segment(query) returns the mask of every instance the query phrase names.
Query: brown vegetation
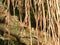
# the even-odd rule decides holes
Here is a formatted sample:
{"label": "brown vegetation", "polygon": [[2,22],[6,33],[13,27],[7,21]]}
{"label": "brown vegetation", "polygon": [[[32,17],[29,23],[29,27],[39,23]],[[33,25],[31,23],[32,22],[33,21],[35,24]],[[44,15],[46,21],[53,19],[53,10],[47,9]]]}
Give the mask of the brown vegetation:
{"label": "brown vegetation", "polygon": [[[0,18],[2,14],[1,13],[4,12],[5,16],[1,17],[3,18],[6,17],[5,20],[5,25],[7,25],[8,31],[7,30],[8,33],[8,38],[10,38],[11,34],[13,37],[13,35],[18,37],[19,39],[20,42],[20,38],[19,37],[22,36],[20,37],[24,36],[22,37],[26,36],[31,37],[29,39],[25,39],[24,37],[24,41],[21,37],[21,41],[22,39],[24,43],[25,42],[27,45],[33,45],[34,42],[32,41],[36,41],[37,44],[35,45],[60,45],[59,42],[60,44],[59,38],[60,40],[60,7],[59,0],[32,0],[34,1],[30,0],[24,0],[26,1],[22,0],[16,0],[16,3],[15,0],[11,0],[12,4],[13,8],[13,14],[14,12],[13,16],[11,16],[10,11],[10,0],[7,0],[5,0],[4,5],[6,5],[5,2],[6,4],[6,1],[7,1],[7,4],[9,5],[7,5],[7,9],[3,9],[1,10],[0,8],[1,11],[0,12]],[[20,33],[18,33],[20,31],[18,30],[17,29],[18,32],[16,32],[19,34],[17,35],[13,32],[11,32],[15,30],[12,30],[12,26],[13,27],[11,23],[13,23],[11,21],[11,17],[14,17],[12,18],[16,21],[15,25],[17,22],[19,23],[17,25],[21,27],[19,29],[21,28],[22,31]],[[32,8],[34,18],[36,23],[36,27],[35,25],[36,28],[33,28],[31,25],[31,20],[32,22],[31,17],[30,11]],[[15,16],[15,10],[16,6],[19,10],[19,12],[20,20],[18,20],[18,18],[19,17]],[[22,17],[23,13],[23,5],[25,2],[25,16],[24,21]],[[6,32],[6,30],[4,31],[4,29],[3,30],[5,33],[4,32],[4,36]],[[36,39],[36,40],[32,38],[35,37]],[[19,28],[17,26],[14,28]],[[27,29],[24,28],[25,26],[26,28]],[[9,43],[7,44],[9,45]],[[22,35],[21,33],[22,32]],[[28,44],[27,43],[28,41]]]}

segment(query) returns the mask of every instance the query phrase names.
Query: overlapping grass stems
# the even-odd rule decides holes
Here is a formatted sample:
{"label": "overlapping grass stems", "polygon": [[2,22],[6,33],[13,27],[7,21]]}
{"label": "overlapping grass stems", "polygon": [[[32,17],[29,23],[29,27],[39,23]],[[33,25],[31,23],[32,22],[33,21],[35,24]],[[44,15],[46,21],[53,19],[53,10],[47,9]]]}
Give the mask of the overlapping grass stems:
{"label": "overlapping grass stems", "polygon": [[[10,9],[10,0],[7,0],[7,12],[6,10],[7,15],[6,19],[7,27],[10,27],[10,12],[9,14],[10,10],[9,7]],[[8,32],[8,38],[10,39],[10,29]],[[9,42],[10,40],[8,40],[8,45],[9,45]],[[6,0],[5,1],[6,3]],[[5,6],[5,3],[4,4]],[[5,34],[4,35],[5,37]]]}
{"label": "overlapping grass stems", "polygon": [[[42,34],[43,35],[44,34],[45,37],[43,37],[43,39],[44,41],[41,42],[42,43],[42,45],[60,45],[59,43],[60,41],[59,41],[59,37],[60,37],[60,24],[59,24],[59,21],[60,21],[59,19],[60,17],[59,16],[60,16],[60,13],[59,12],[60,12],[60,8],[59,8],[59,5],[58,2],[59,0],[11,0],[12,3],[12,6],[13,6],[14,17],[15,16],[15,12],[16,10],[15,9],[17,7],[19,11],[19,16],[20,16],[20,24],[21,24],[22,30],[24,29],[24,27],[27,27],[30,30],[30,45],[34,45],[32,44],[32,26],[31,26],[31,22],[33,21],[31,20],[31,14],[30,13],[31,11],[30,11],[32,9],[33,12],[32,12],[35,19],[35,22],[36,22],[36,26],[35,26],[36,28],[35,28],[35,31],[36,31],[36,37],[37,37],[37,45],[40,45],[40,39],[39,39],[40,34]],[[10,8],[9,8],[9,5],[10,5],[10,0],[7,0],[7,3],[8,5],[7,5],[8,7],[7,7],[7,19],[6,19],[7,21],[6,22],[8,23],[8,26],[9,26],[9,16],[10,14],[9,14],[10,13],[9,10]],[[25,13],[25,18],[24,18],[24,21],[22,17],[23,14],[23,5],[26,7],[24,8],[25,12],[24,13]],[[5,0],[4,5],[5,5],[6,2],[6,0]],[[8,33],[10,37],[10,31]],[[9,42],[8,45],[9,45]],[[23,2],[25,2],[23,3]],[[24,4],[25,4],[25,5]],[[23,21],[22,20],[23,20]],[[32,24],[33,25],[33,24]],[[41,33],[42,32],[42,33]]]}

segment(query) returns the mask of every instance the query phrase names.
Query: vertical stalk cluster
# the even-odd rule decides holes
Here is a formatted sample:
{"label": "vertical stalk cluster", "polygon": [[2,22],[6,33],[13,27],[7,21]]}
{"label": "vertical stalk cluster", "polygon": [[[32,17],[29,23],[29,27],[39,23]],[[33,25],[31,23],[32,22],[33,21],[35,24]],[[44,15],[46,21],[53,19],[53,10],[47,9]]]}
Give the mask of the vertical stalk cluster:
{"label": "vertical stalk cluster", "polygon": [[30,1],[32,0],[25,0],[25,16],[26,14],[25,18],[25,22],[26,22],[28,27],[27,27],[30,31],[30,43],[31,41],[30,45],[32,45],[32,40],[31,29],[31,25],[30,14]]}
{"label": "vertical stalk cluster", "polygon": [[23,3],[22,5],[23,0],[18,0],[18,6],[20,18],[20,22],[22,23],[22,9]]}
{"label": "vertical stalk cluster", "polygon": [[[10,28],[10,8],[9,10],[10,6],[10,0],[7,0],[8,7],[7,8],[7,14],[6,21],[8,25],[6,25]],[[10,40],[10,30],[8,32],[8,37]],[[8,45],[10,45],[9,41],[10,43],[10,41],[9,39],[8,41]]]}
{"label": "vertical stalk cluster", "polygon": [[[44,36],[46,36],[44,37],[45,42],[44,43],[45,43],[45,45],[48,45],[47,42],[49,42],[49,45],[51,45],[51,43],[54,43],[55,45],[57,45],[57,43],[58,43],[58,45],[59,45],[59,36],[60,36],[60,31],[59,31],[60,30],[60,24],[59,21],[60,21],[60,19],[59,19],[60,17],[59,17],[60,16],[60,13],[59,12],[60,12],[60,9],[59,8],[58,0],[33,0],[33,4],[32,4],[32,0],[25,0],[25,18],[24,21],[22,22],[22,12],[24,12],[22,11],[22,7],[23,7],[23,0],[17,0],[18,3],[19,15],[20,15],[20,23],[22,23],[23,25],[26,25],[30,32],[30,42],[31,44],[30,45],[32,45],[32,30],[31,29],[32,27],[31,27],[31,22],[32,21],[30,17],[31,17],[30,10],[32,8],[34,14],[34,17],[36,22],[36,28],[35,28],[35,31],[36,31],[36,36],[37,36],[37,45],[39,45],[39,42],[40,40],[39,40],[39,34],[40,32],[38,32],[40,29],[43,32],[42,34],[45,33],[45,35]],[[9,22],[11,21],[9,19],[10,16],[9,16],[9,9],[10,9],[10,0],[7,0],[8,7],[7,7],[7,17],[6,19],[9,27]],[[13,6],[14,14],[15,15],[15,0],[11,0]],[[47,9],[45,9],[45,2],[47,6],[46,6]],[[10,31],[8,33],[10,35]],[[49,41],[48,40],[47,38],[49,38]],[[52,33],[52,36],[51,36],[51,33]],[[23,24],[23,22],[25,23]],[[5,0],[6,3],[6,0]],[[48,33],[48,36],[47,36]],[[46,11],[46,10],[48,10]],[[46,12],[48,12],[46,13]],[[41,26],[39,27],[39,26]],[[39,28],[41,28],[39,29]],[[46,29],[46,28],[48,28]],[[58,40],[58,42],[57,41]],[[46,31],[47,30],[47,31]],[[57,38],[58,38],[58,39]]]}

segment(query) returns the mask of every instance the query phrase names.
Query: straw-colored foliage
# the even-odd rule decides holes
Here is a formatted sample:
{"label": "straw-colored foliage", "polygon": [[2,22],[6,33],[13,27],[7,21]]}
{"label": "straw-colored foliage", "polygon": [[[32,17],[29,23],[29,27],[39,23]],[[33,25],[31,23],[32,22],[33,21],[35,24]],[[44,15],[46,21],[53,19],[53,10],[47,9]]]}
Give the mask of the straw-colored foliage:
{"label": "straw-colored foliage", "polygon": [[[17,44],[13,42],[15,41],[16,42],[17,41],[18,42],[17,45],[24,45],[24,44],[29,45],[60,45],[60,0],[3,0],[3,3],[0,3],[0,23],[1,21],[0,28],[0,32],[3,31],[4,33],[4,34],[0,36],[1,39],[4,40],[8,40],[8,45],[11,45],[10,43],[12,43],[12,45],[14,45],[15,45]],[[31,25],[36,25],[34,27]],[[11,14],[12,12],[11,11],[13,11],[13,14]],[[2,21],[5,21],[3,24]],[[18,13],[20,14],[16,14],[16,12]],[[18,10],[19,11],[16,10],[17,8]],[[0,2],[2,2],[1,0]],[[11,9],[12,6],[12,10]],[[6,38],[8,39],[5,39]],[[21,43],[22,42],[24,43]]]}

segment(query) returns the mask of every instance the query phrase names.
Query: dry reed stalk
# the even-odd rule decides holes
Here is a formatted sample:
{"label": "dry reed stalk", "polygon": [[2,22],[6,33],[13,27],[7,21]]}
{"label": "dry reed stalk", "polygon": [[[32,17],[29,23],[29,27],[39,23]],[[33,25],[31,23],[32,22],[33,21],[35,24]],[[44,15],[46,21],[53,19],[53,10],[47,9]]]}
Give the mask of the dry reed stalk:
{"label": "dry reed stalk", "polygon": [[[5,38],[6,33],[5,32],[5,30],[3,35]],[[6,0],[4,2],[4,7],[6,3]],[[7,16],[7,13],[6,14]],[[7,20],[6,19],[6,21],[7,21]],[[5,23],[6,25],[6,22]],[[4,43],[5,45],[5,42]]]}
{"label": "dry reed stalk", "polygon": [[[7,10],[7,21],[9,29],[10,27],[10,21],[9,16],[10,18],[9,14],[9,10],[10,4],[10,0],[7,0],[8,5]],[[8,32],[8,37],[10,40],[10,29]],[[11,45],[9,43],[9,39],[8,41],[8,45]]]}
{"label": "dry reed stalk", "polygon": [[[44,25],[43,30],[45,33],[46,31],[46,20],[45,13],[44,4],[44,0],[40,0],[42,1],[42,7],[43,19],[43,27]],[[45,35],[44,39],[45,37],[45,45],[47,41],[46,34],[47,33],[43,34]]]}
{"label": "dry reed stalk", "polygon": [[29,24],[30,34],[30,39],[31,45],[32,45],[32,38],[31,29],[31,25],[30,14],[30,1],[28,1],[28,15],[29,19],[27,20],[29,20]]}
{"label": "dry reed stalk", "polygon": [[[32,9],[34,16],[34,18],[36,14],[34,10],[35,7],[35,11],[36,9],[35,4],[34,2],[34,7],[32,5],[32,1],[30,0],[30,6]],[[36,31],[35,33],[34,31],[34,37],[35,35]],[[37,45],[40,43],[38,41],[38,44]],[[30,39],[32,40],[32,38]],[[34,1],[35,1],[36,0],[34,0]],[[31,42],[32,42],[33,41],[31,41]],[[32,44],[31,43],[31,45],[32,45]]]}
{"label": "dry reed stalk", "polygon": [[28,18],[29,22],[29,23],[30,35],[30,39],[31,45],[32,45],[32,35],[31,30],[32,32],[31,28],[31,24],[30,15],[30,1],[32,0],[29,0],[28,3],[29,4],[28,7],[28,13],[29,19]]}
{"label": "dry reed stalk", "polygon": [[[54,9],[55,11],[53,11],[53,13],[52,13],[53,14],[53,17],[54,18],[53,21],[56,21],[54,22],[55,32],[58,33],[58,29],[57,26],[55,26],[55,25],[57,25],[57,20],[56,17],[57,15],[55,14],[55,11],[56,11],[56,1],[54,0]],[[52,10],[54,10],[52,9]],[[54,13],[54,14],[53,13]],[[57,28],[57,29],[56,29]],[[57,35],[58,35],[58,34]]]}
{"label": "dry reed stalk", "polygon": [[34,0],[34,7],[35,11],[34,9],[34,15],[36,22],[36,32],[38,27],[37,28],[38,25],[37,14],[36,2],[36,0]]}
{"label": "dry reed stalk", "polygon": [[[55,8],[56,10],[55,6],[56,8],[55,0],[51,0],[51,5],[49,5],[54,7],[51,7],[51,22],[50,26],[51,24],[52,33],[53,35],[51,36],[53,36],[52,41],[54,41],[55,45],[57,44],[56,39],[57,39],[56,32],[57,28],[56,30],[57,27],[55,27],[56,23],[55,25],[56,21],[55,14]],[[54,18],[54,19],[53,20],[53,18]]]}
{"label": "dry reed stalk", "polygon": [[60,32],[59,29],[60,31],[59,19],[58,20],[59,13],[59,9],[58,0],[56,0],[56,4],[57,10],[56,8],[57,16],[58,21],[57,19],[57,21],[58,25],[57,23],[58,27],[58,45],[59,45],[59,36]]}
{"label": "dry reed stalk", "polygon": [[[56,36],[55,36],[55,27],[54,27],[54,23],[52,22],[53,25],[52,25],[52,30],[54,31],[52,33],[53,34],[52,36],[53,36],[52,41],[54,41],[55,43],[57,42],[55,41],[56,40]],[[53,21],[53,20],[52,20]],[[56,44],[55,45],[56,45]]]}
{"label": "dry reed stalk", "polygon": [[[52,34],[54,40],[55,37],[54,35],[56,34],[55,31],[55,26],[53,25],[55,25],[53,21],[54,21],[52,17],[51,21],[52,25],[51,24],[52,32],[53,36]],[[53,13],[53,15],[54,15],[54,14]]]}
{"label": "dry reed stalk", "polygon": [[42,5],[43,17],[43,26],[44,26],[43,30],[46,30],[46,22],[45,13],[44,4],[44,0],[42,0]]}
{"label": "dry reed stalk", "polygon": [[[55,15],[54,10],[55,9],[51,8],[51,25],[52,23],[51,27],[52,27],[54,23],[53,20],[53,16]],[[54,5],[54,4],[51,3],[51,5]],[[52,28],[52,32],[56,29],[53,30]],[[53,2],[53,1],[52,0],[52,2]],[[55,6],[53,6],[53,7],[54,7]],[[54,35],[54,34],[53,33],[53,35]]]}
{"label": "dry reed stalk", "polygon": [[[55,29],[53,19],[54,18],[50,17],[53,16],[53,12],[52,15],[51,14],[51,9],[50,8],[51,4],[51,0],[49,1],[47,0],[47,5],[48,9],[49,21],[49,28],[48,26],[50,32],[50,28],[53,30],[51,30],[53,35],[52,35],[54,40],[56,39],[54,35],[55,35]],[[49,5],[50,2],[50,7]],[[53,25],[53,29],[52,27]],[[53,9],[52,8],[52,10],[53,10]],[[51,23],[52,23],[52,24],[51,25]],[[50,33],[49,32],[49,34],[50,34]],[[55,43],[56,42],[54,42],[54,43]]]}
{"label": "dry reed stalk", "polygon": [[[35,12],[34,10],[34,15],[36,22],[36,28],[37,40],[37,45],[39,45],[39,41],[38,30],[38,24],[39,18],[39,14],[37,10],[38,10],[36,5],[37,5],[38,0],[34,0],[34,6]],[[38,5],[39,5],[39,4],[38,3]]]}
{"label": "dry reed stalk", "polygon": [[18,7],[19,9],[20,21],[22,24],[22,0],[18,0]]}
{"label": "dry reed stalk", "polygon": [[24,23],[22,21],[22,10],[23,4],[23,0],[18,0],[18,6],[19,12],[20,20],[20,24],[23,31],[24,31]]}
{"label": "dry reed stalk", "polygon": [[[57,20],[56,20],[56,17],[55,18],[56,14],[55,14],[55,10],[56,10],[56,3],[55,3],[55,0],[53,0],[52,2],[54,1],[54,3],[52,3],[53,7],[51,8],[51,13],[52,13],[52,21],[51,21],[53,25],[52,32],[53,32],[53,40],[56,40],[57,39],[57,35],[58,35]],[[58,43],[55,41],[55,45]],[[53,8],[54,7],[54,8]]]}
{"label": "dry reed stalk", "polygon": [[41,8],[41,0],[38,0],[38,20],[40,20],[40,25],[39,25],[41,29],[39,30],[42,30],[42,16],[41,11],[42,13]]}
{"label": "dry reed stalk", "polygon": [[[49,1],[49,0],[47,0],[48,16],[49,16],[49,27],[48,27],[49,35],[52,35],[50,34],[50,31],[52,31],[52,33],[53,33],[52,24],[51,23],[53,22],[51,20],[53,20],[51,16],[51,10],[50,9],[52,9],[50,7],[51,6],[51,0]],[[52,39],[50,38],[51,36],[49,36],[49,38],[50,40]],[[50,45],[52,44],[50,43]],[[50,41],[50,42],[52,42]],[[49,5],[50,5],[50,6]],[[51,28],[51,29],[50,29]],[[54,34],[53,34],[54,35]]]}
{"label": "dry reed stalk", "polygon": [[48,11],[49,21],[49,25],[48,30],[50,30],[50,12],[49,1],[47,0],[47,5]]}
{"label": "dry reed stalk", "polygon": [[29,7],[28,2],[27,0],[25,2],[25,17],[24,21],[26,26],[28,26],[28,5]]}
{"label": "dry reed stalk", "polygon": [[[38,16],[37,18],[39,22],[39,19],[41,21],[40,18],[41,20],[40,16],[41,17],[40,13],[41,11],[41,0],[38,0],[38,13],[37,11],[38,15],[37,13]],[[40,45],[39,42],[39,32],[37,32],[38,42],[38,44],[36,45]],[[38,23],[37,21],[37,26],[36,27],[38,31],[38,26],[39,28]],[[40,23],[41,23],[42,22],[40,22]],[[40,24],[40,26],[41,26],[41,25]]]}
{"label": "dry reed stalk", "polygon": [[[40,30],[42,31],[42,21],[43,21],[43,16],[42,16],[42,8],[41,8],[42,6],[40,6],[40,9],[41,9],[40,11],[40,27],[41,29]],[[41,3],[41,2],[40,2]],[[41,4],[40,5],[41,5]]]}

